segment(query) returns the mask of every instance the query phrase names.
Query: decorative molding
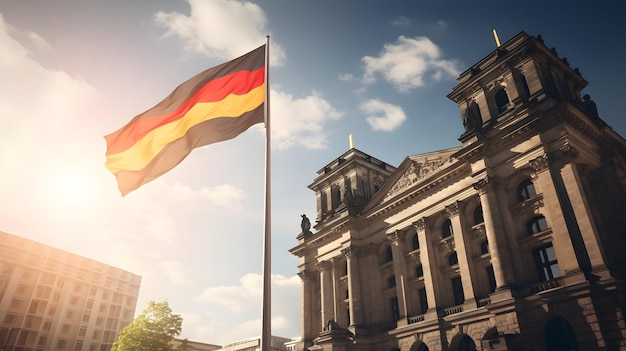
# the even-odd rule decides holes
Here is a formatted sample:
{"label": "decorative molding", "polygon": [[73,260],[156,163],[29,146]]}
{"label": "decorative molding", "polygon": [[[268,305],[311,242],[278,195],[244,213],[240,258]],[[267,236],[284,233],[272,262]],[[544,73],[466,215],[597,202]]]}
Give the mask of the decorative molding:
{"label": "decorative molding", "polygon": [[448,213],[450,217],[458,215],[460,211],[460,203],[458,200],[450,205],[446,206],[445,207],[446,212]]}
{"label": "decorative molding", "polygon": [[454,250],[455,252],[455,244],[453,236],[449,236],[451,237],[441,239],[440,245],[443,250],[445,254],[451,254]]}
{"label": "decorative molding", "polygon": [[322,262],[317,262],[316,267],[317,267],[319,271],[327,271],[331,269],[332,267],[332,263],[329,261],[320,261]]}
{"label": "decorative molding", "polygon": [[415,228],[417,232],[424,231],[428,223],[428,219],[427,217],[423,217],[412,223]]}
{"label": "decorative molding", "polygon": [[473,239],[484,239],[486,236],[486,232],[485,225],[483,222],[472,227],[470,231],[470,234]]}
{"label": "decorative molding", "polygon": [[577,157],[578,153],[578,151],[574,148],[566,141],[559,149],[561,152],[561,156],[565,162],[571,162]]}
{"label": "decorative molding", "polygon": [[420,249],[418,249],[408,253],[408,256],[413,263],[420,264],[421,262],[421,258]]}
{"label": "decorative molding", "polygon": [[351,246],[341,249],[341,253],[345,256],[343,257],[349,258],[351,257],[353,250],[353,246]]}
{"label": "decorative molding", "polygon": [[397,246],[398,245],[399,237],[399,230],[396,230],[392,232],[387,234],[387,240],[391,242],[392,244]]}
{"label": "decorative molding", "polygon": [[544,153],[544,154],[534,159],[529,161],[530,166],[533,168],[535,175],[540,173],[548,169],[550,164],[550,162],[548,154]]}
{"label": "decorative molding", "polygon": [[387,198],[391,197],[407,189],[412,185],[438,171],[449,159],[449,158],[443,158],[432,160],[427,159],[422,163],[412,161],[409,167],[402,176],[398,179],[394,185],[385,196]]}
{"label": "decorative molding", "polygon": [[488,190],[488,186],[490,181],[489,177],[484,177],[473,184],[474,189],[478,191],[481,195],[487,192]]}

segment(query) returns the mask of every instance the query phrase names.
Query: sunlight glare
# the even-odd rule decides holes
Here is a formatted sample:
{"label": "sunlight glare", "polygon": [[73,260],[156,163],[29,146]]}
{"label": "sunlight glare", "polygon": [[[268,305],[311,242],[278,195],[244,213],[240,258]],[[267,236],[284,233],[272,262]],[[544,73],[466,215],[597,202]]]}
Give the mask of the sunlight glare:
{"label": "sunlight glare", "polygon": [[81,205],[87,203],[90,199],[94,197],[95,190],[93,182],[86,174],[74,171],[67,171],[56,175],[52,185],[52,192],[53,200],[57,203],[65,205]]}

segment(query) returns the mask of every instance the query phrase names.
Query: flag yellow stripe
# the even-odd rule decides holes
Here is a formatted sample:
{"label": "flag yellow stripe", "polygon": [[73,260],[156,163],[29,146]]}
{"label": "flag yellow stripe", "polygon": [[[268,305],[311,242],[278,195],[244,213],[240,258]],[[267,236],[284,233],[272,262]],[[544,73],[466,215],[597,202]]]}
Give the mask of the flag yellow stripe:
{"label": "flag yellow stripe", "polygon": [[168,144],[184,136],[191,127],[215,118],[236,118],[247,112],[254,110],[264,102],[265,83],[242,95],[231,94],[219,102],[204,102],[195,104],[181,119],[152,130],[130,148],[122,152],[107,156],[106,167],[114,174],[121,170],[138,171],[144,168]]}

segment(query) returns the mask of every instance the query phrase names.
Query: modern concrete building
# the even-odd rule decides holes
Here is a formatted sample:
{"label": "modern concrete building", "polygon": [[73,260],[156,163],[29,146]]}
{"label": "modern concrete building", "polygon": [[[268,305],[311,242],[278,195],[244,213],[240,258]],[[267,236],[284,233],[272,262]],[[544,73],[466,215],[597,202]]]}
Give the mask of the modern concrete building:
{"label": "modern concrete building", "polygon": [[297,246],[290,251],[299,258],[299,274],[302,279],[302,339],[294,349],[315,351],[538,350],[626,350],[625,294],[626,258],[626,142],[601,119],[592,100],[580,92],[588,83],[570,64],[544,45],[542,38],[520,33],[462,73],[448,97],[458,105],[465,131],[459,138],[460,146],[407,157],[397,168],[353,148],[322,168],[309,188],[316,193],[317,211],[312,233],[305,217]]}
{"label": "modern concrete building", "polygon": [[54,350],[77,351],[109,351],[121,329],[133,320],[141,281],[141,276],[83,257],[36,242],[6,233],[0,232],[0,351],[50,351]]}

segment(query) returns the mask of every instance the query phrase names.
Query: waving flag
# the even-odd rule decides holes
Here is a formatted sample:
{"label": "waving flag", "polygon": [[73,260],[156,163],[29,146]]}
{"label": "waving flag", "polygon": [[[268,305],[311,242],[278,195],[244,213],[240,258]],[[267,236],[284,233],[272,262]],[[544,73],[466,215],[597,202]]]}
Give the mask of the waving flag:
{"label": "waving flag", "polygon": [[116,176],[119,189],[123,196],[160,176],[176,166],[195,148],[233,138],[246,130],[253,125],[264,121],[265,83],[265,44],[243,56],[204,71],[178,86],[173,92],[154,107],[136,116],[126,125],[114,133],[104,136],[107,144],[106,167]]}

